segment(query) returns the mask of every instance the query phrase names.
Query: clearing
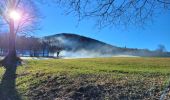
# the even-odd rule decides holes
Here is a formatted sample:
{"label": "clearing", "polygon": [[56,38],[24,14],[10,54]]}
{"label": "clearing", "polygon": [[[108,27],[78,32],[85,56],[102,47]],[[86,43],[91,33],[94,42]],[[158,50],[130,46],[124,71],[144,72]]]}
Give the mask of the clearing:
{"label": "clearing", "polygon": [[[27,100],[81,100],[79,99],[87,100],[91,99],[92,100],[134,100],[139,99],[139,100],[143,99],[148,100],[155,100],[159,99],[162,92],[166,87],[170,79],[170,58],[126,58],[117,58],[101,58],[63,59],[36,60],[24,60],[25,64],[18,67],[17,72],[16,86],[17,90],[21,96],[22,99]],[[0,77],[1,79],[4,72],[4,68],[0,67]],[[170,92],[166,98],[170,100]]]}

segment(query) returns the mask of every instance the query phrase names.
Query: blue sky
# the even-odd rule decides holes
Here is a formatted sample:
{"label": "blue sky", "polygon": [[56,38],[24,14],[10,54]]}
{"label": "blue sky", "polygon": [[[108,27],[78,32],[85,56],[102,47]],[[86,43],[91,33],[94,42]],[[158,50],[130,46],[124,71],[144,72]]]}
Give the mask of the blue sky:
{"label": "blue sky", "polygon": [[44,5],[45,6],[41,6],[40,10],[42,14],[45,18],[41,20],[41,25],[42,29],[36,32],[35,36],[41,36],[39,37],[60,33],[74,33],[85,36],[93,38],[110,44],[113,45],[121,47],[138,48],[154,50],[157,49],[158,45],[160,44],[165,45],[166,49],[170,52],[170,44],[169,46],[170,40],[170,11],[157,15],[153,18],[153,23],[148,23],[144,28],[130,27],[126,29],[123,28],[123,26],[119,28],[114,28],[116,27],[110,28],[105,28],[100,30],[96,27],[95,26],[95,21],[89,19],[87,20],[83,20],[78,23],[77,17],[76,17],[72,15],[65,16],[62,9],[57,9],[55,8],[57,7]]}

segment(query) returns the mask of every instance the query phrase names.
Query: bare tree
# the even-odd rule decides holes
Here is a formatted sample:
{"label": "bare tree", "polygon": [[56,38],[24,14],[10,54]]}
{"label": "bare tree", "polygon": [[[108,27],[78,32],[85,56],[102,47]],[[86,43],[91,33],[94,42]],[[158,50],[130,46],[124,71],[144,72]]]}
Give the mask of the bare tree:
{"label": "bare tree", "polygon": [[8,46],[7,46],[9,41],[7,41],[8,37],[8,34],[6,33],[1,33],[0,36],[0,46],[1,52],[1,56],[5,56],[6,54],[6,53]]}
{"label": "bare tree", "polygon": [[[3,61],[3,65],[9,65],[8,64],[8,62],[10,67],[11,63],[15,64],[14,63],[16,59],[16,50],[15,45],[16,35],[20,33],[24,34],[25,33],[31,32],[37,28],[35,26],[38,20],[37,19],[39,15],[38,10],[35,4],[32,0],[1,0],[0,3],[0,26],[1,24],[2,28],[6,28],[6,32],[7,30],[9,34],[9,43],[8,54],[4,60]],[[4,66],[6,67],[8,66]]]}
{"label": "bare tree", "polygon": [[131,24],[139,25],[143,25],[153,18],[153,15],[163,10],[164,9],[169,9],[170,4],[170,0],[55,0],[56,4],[57,4],[63,8],[65,7],[67,9],[65,9],[68,14],[71,13],[73,13],[78,16],[80,20],[86,18],[91,18],[95,19],[97,23],[96,23],[100,28],[105,27],[116,25],[115,26],[121,25],[125,25],[129,26]]}
{"label": "bare tree", "polygon": [[1,60],[2,65],[6,68],[6,70],[3,76],[0,86],[0,96],[2,100],[17,99],[17,100],[20,98],[15,98],[16,93],[15,92],[15,86],[16,70],[17,64],[20,59],[17,57],[16,52],[16,48],[15,43],[16,39],[16,35],[20,33],[25,33],[32,32],[37,27],[35,27],[38,20],[37,19],[39,15],[37,7],[35,2],[32,2],[35,0],[0,0],[0,25],[1,31],[4,31],[9,34],[8,37],[9,38],[8,43],[9,41],[8,48],[8,54],[2,62]]}
{"label": "bare tree", "polygon": [[161,53],[166,52],[166,47],[164,45],[160,44],[159,44],[157,49],[156,50],[156,51]]}

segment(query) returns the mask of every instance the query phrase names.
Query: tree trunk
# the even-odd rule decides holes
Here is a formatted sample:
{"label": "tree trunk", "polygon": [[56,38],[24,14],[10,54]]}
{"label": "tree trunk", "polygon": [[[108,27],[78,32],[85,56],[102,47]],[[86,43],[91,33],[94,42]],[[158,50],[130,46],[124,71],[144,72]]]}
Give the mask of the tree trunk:
{"label": "tree trunk", "polygon": [[16,57],[16,51],[15,44],[16,36],[14,28],[14,22],[12,19],[10,22],[10,29],[9,42],[9,51],[8,55],[12,57]]}
{"label": "tree trunk", "polygon": [[6,70],[2,78],[2,80],[0,86],[0,96],[2,100],[19,100],[19,97],[15,88],[16,71],[17,67],[17,63],[18,63],[20,59],[18,58],[17,57],[16,53],[15,42],[16,36],[14,28],[14,22],[11,18],[10,20],[9,29],[10,29],[9,38],[8,53],[4,60],[3,59],[2,64],[6,69]]}
{"label": "tree trunk", "polygon": [[45,49],[43,47],[43,58],[45,55]]}
{"label": "tree trunk", "polygon": [[10,65],[16,64],[18,59],[17,58],[15,44],[16,36],[14,28],[14,22],[11,18],[10,20],[9,29],[10,29],[9,38],[8,53],[4,60],[2,62],[4,63],[2,63],[5,68],[10,67],[15,67]]}

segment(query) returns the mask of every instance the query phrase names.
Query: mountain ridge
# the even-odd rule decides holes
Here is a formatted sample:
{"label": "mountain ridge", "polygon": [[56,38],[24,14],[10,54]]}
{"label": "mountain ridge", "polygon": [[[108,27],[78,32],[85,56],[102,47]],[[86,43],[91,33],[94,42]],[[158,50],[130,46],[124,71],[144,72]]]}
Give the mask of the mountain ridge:
{"label": "mountain ridge", "polygon": [[85,56],[89,55],[93,55],[97,57],[100,56],[109,56],[122,55],[139,56],[156,56],[160,57],[162,56],[166,57],[170,57],[170,53],[169,52],[165,52],[153,51],[146,49],[128,48],[124,47],[124,48],[112,45],[98,40],[88,37],[72,33],[58,33],[53,35],[45,36],[44,39],[53,39],[55,45],[55,41],[60,41],[61,43],[61,45],[63,45],[65,49],[65,51],[72,53],[78,53],[78,55],[80,55],[84,53]]}

